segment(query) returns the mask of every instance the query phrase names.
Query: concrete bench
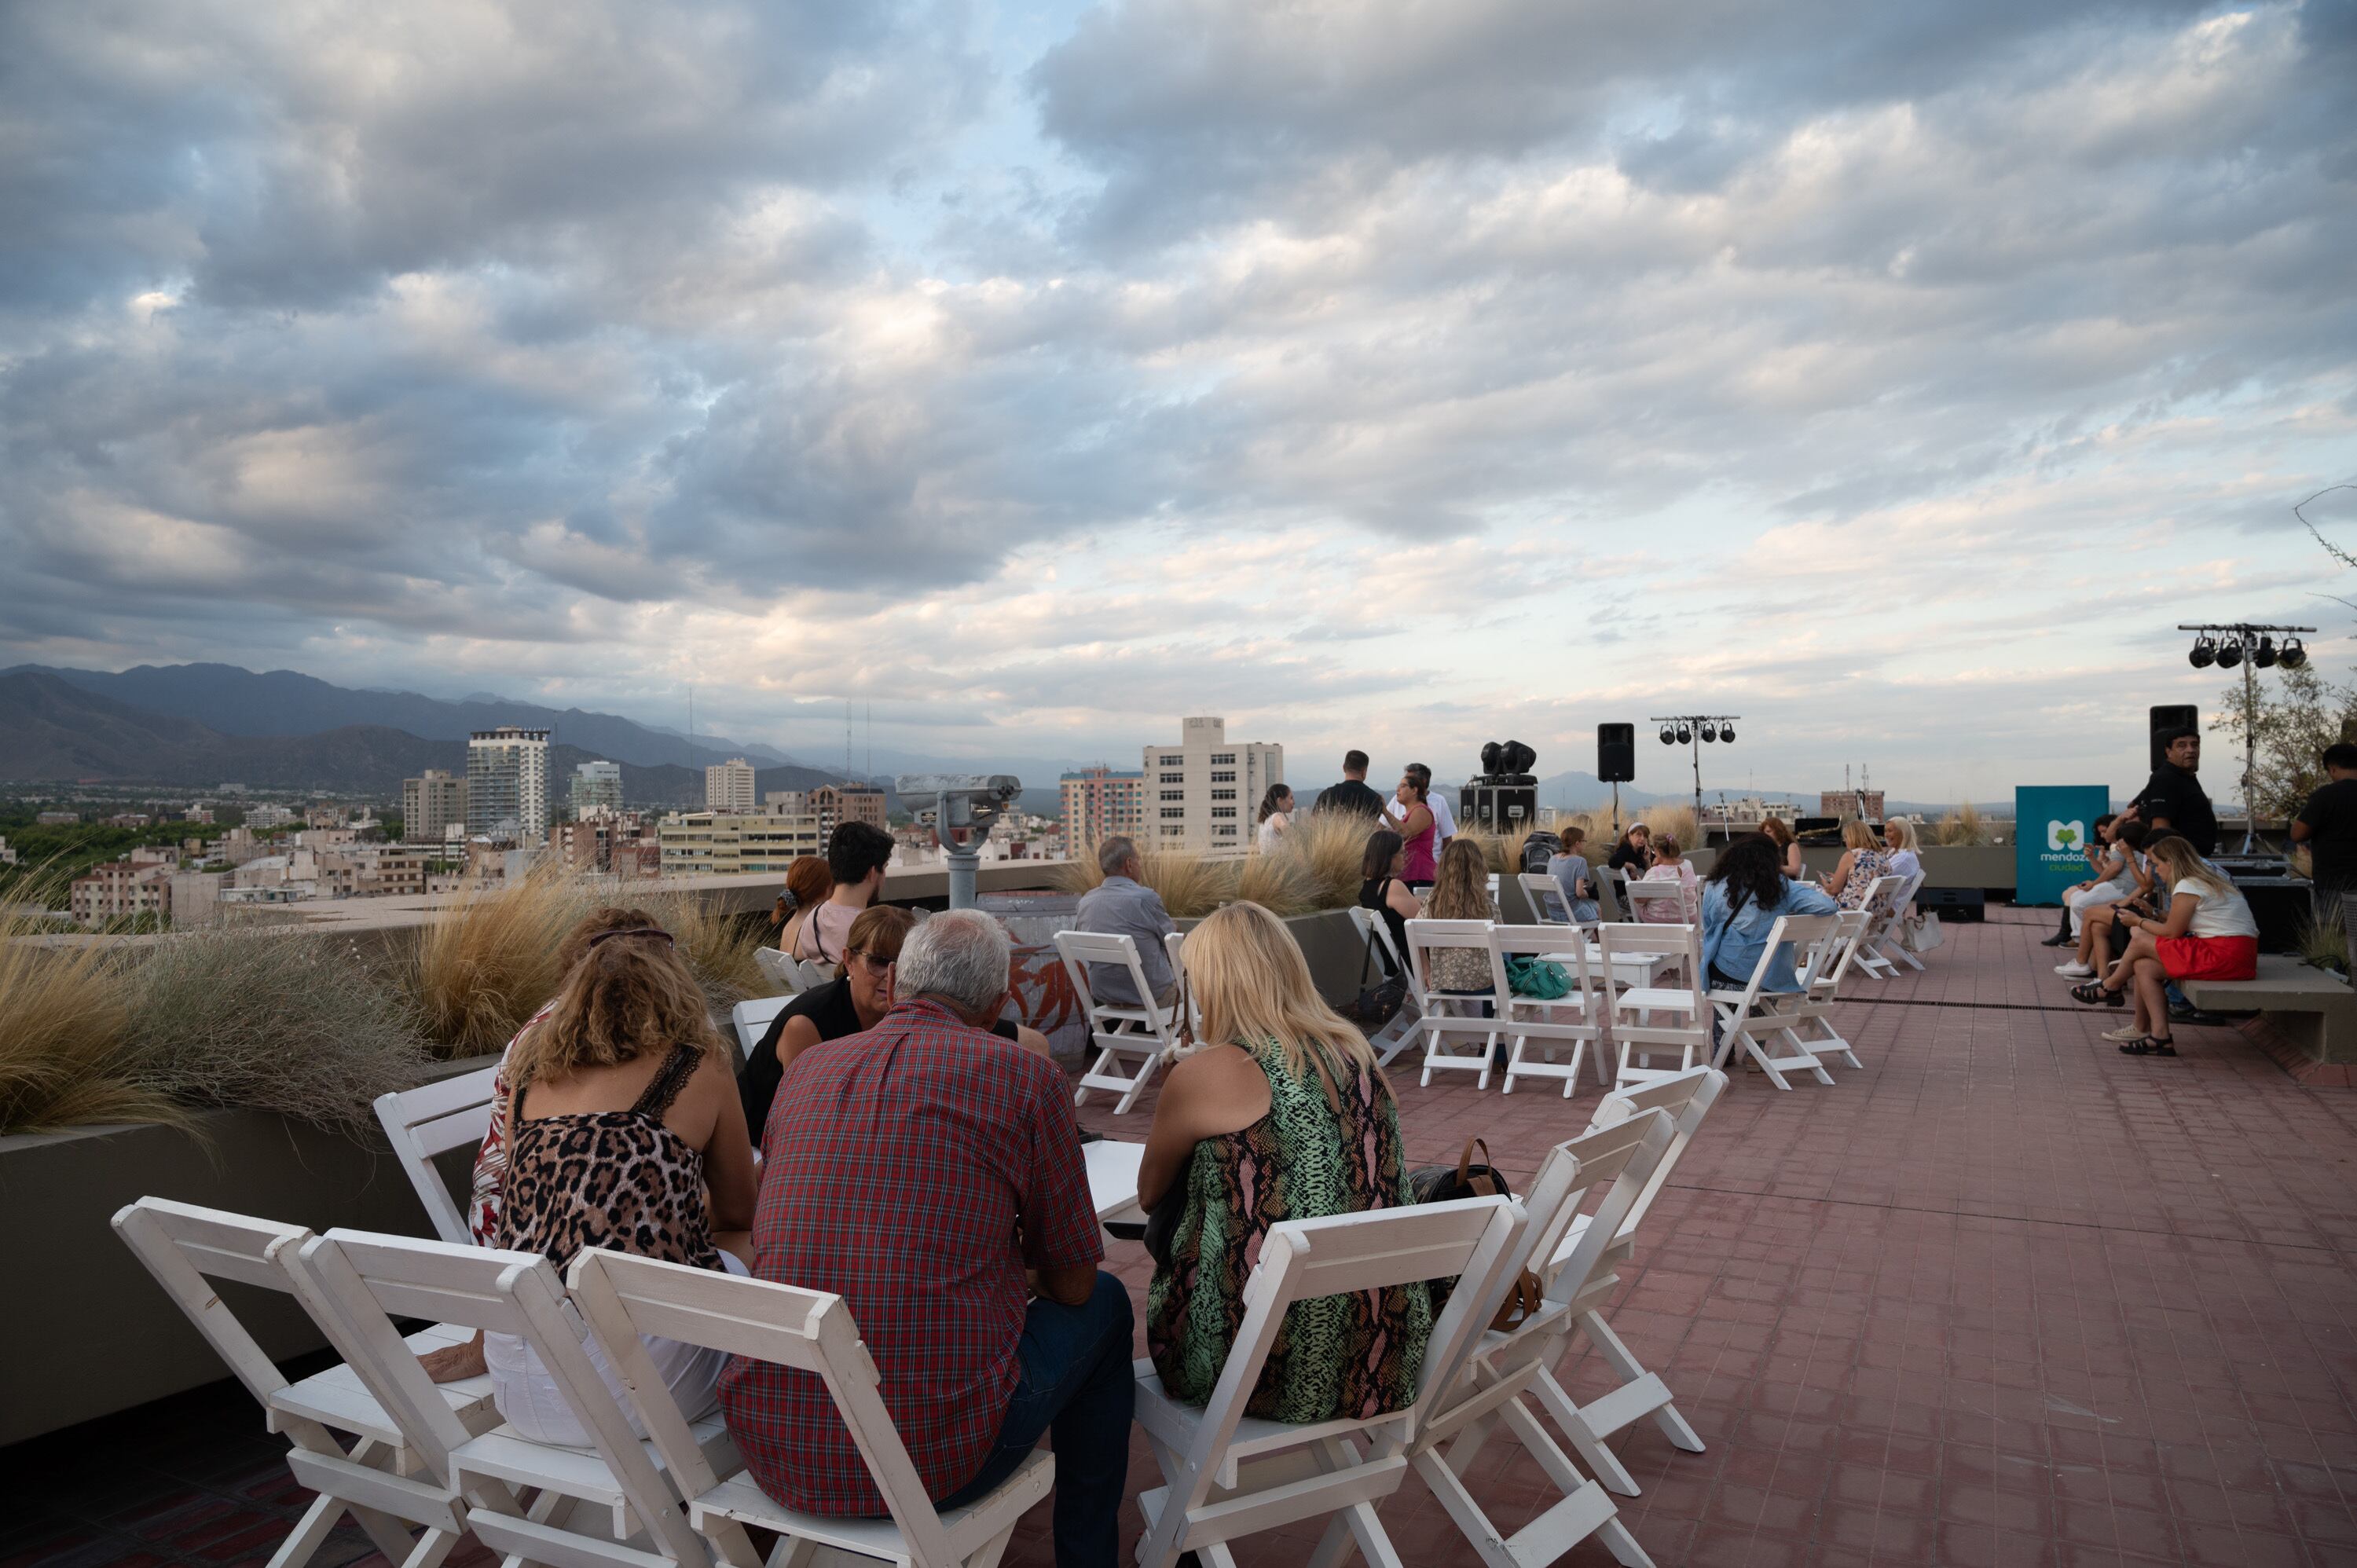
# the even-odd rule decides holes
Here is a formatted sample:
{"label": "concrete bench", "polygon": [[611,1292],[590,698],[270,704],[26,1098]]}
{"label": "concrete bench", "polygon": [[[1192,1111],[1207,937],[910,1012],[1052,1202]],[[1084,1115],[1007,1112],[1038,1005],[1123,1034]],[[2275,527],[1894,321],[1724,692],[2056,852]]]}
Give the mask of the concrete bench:
{"label": "concrete bench", "polygon": [[2179,986],[2196,1008],[2222,1013],[2257,1013],[2258,1018],[2239,1027],[2296,1077],[2311,1085],[2357,1084],[2357,994],[2343,979],[2282,954],[2261,954],[2255,980],[2240,982],[2189,981]]}

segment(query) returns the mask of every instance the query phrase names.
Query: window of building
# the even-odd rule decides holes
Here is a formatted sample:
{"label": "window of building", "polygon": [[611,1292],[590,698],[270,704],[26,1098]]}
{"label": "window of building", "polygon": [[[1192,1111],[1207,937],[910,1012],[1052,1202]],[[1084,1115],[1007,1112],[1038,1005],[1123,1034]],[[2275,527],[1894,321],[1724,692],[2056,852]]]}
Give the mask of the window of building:
{"label": "window of building", "polygon": [[1213,800],[1234,800],[1237,797],[1237,791],[1232,789],[1216,789],[1210,792]]}
{"label": "window of building", "polygon": [[1159,792],[1159,799],[1163,801],[1184,801],[1185,796],[1183,789],[1164,789]]}
{"label": "window of building", "polygon": [[1174,773],[1164,773],[1159,776],[1159,782],[1164,785],[1183,783],[1184,779],[1183,771]]}
{"label": "window of building", "polygon": [[1211,759],[1212,766],[1233,766],[1236,761],[1236,754],[1230,753],[1213,754]]}
{"label": "window of building", "polygon": [[1183,819],[1185,812],[1183,807],[1166,807],[1161,810],[1161,818],[1167,821],[1176,819]]}
{"label": "window of building", "polygon": [[1183,757],[1179,756],[1164,755],[1159,757],[1158,762],[1159,766],[1167,768],[1183,766]]}
{"label": "window of building", "polygon": [[1165,824],[1161,829],[1162,835],[1166,837],[1183,837],[1184,830],[1183,826]]}
{"label": "window of building", "polygon": [[1232,769],[1228,771],[1214,771],[1211,775],[1211,779],[1214,783],[1234,783],[1236,775]]}
{"label": "window of building", "polygon": [[1237,814],[1237,808],[1231,806],[1212,808],[1211,814],[1213,818],[1234,818]]}
{"label": "window of building", "polygon": [[1237,829],[1233,824],[1218,826],[1214,831],[1218,836],[1233,838],[1237,835]]}

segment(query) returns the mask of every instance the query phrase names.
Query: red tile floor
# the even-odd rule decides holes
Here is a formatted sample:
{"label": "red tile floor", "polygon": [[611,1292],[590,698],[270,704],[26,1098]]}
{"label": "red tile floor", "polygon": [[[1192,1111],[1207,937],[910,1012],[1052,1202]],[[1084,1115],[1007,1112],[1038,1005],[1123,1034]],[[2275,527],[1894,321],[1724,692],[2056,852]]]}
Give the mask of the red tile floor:
{"label": "red tile floor", "polygon": [[[1740,1074],[1654,1208],[1612,1321],[1644,1362],[1665,1377],[1708,1451],[1685,1455],[1644,1422],[1615,1442],[1643,1492],[1620,1506],[1637,1537],[1661,1564],[2348,1563],[2357,1554],[2357,1091],[2303,1089],[2231,1028],[2180,1027],[2179,1059],[2129,1059],[2096,1036],[2121,1015],[2071,1005],[2031,912],[1997,909],[1988,926],[1956,926],[1923,976],[1855,983],[1843,1022],[1866,1067],[1784,1094]],[[0,1453],[12,1502],[0,1565],[262,1563],[303,1501],[246,1396],[225,1384]],[[1411,1159],[1452,1162],[1465,1137],[1484,1135],[1500,1165],[1526,1178],[1548,1144],[1582,1129],[1598,1093],[1478,1092],[1465,1077],[1418,1089],[1412,1068],[1397,1076]],[[1437,1506],[1413,1477],[1383,1513],[1405,1560],[1420,1564],[1471,1561]],[[1516,1527],[1543,1505],[1537,1468],[1501,1437],[1480,1492],[1500,1523]],[[1245,1563],[1297,1563],[1314,1529],[1244,1542]],[[1008,1563],[1052,1562],[1046,1508],[1027,1518]],[[1082,1119],[1114,1135],[1141,1136],[1151,1101],[1118,1122],[1101,1099]],[[325,1567],[377,1558],[348,1525],[317,1559]],[[1583,1348],[1563,1369],[1577,1398],[1609,1386]],[[1141,1250],[1124,1243],[1112,1264],[1141,1294],[1147,1272]],[[1132,1490],[1159,1483],[1142,1442],[1133,1448]],[[1566,1561],[1609,1562],[1591,1542]]]}

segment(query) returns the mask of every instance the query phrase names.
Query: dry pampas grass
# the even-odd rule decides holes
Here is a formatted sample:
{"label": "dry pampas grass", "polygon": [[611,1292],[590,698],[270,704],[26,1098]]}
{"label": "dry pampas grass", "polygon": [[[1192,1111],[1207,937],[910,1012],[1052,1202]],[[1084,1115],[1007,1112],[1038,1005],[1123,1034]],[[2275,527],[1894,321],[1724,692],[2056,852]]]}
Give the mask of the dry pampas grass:
{"label": "dry pampas grass", "polygon": [[106,945],[93,941],[53,946],[34,940],[47,921],[21,906],[0,916],[0,1134],[59,1130],[70,1126],[115,1122],[187,1122],[187,1113],[144,1078],[124,1036],[126,1015],[120,977]]}
{"label": "dry pampas grass", "polygon": [[554,993],[559,982],[558,950],[565,936],[581,918],[602,902],[585,881],[558,868],[542,866],[507,888],[463,896],[421,930],[408,977],[409,998],[433,1047],[448,1058],[464,1058],[500,1051],[522,1024]]}
{"label": "dry pampas grass", "polygon": [[1949,847],[1968,847],[1981,845],[1987,842],[1988,833],[1981,815],[1972,801],[1965,800],[1942,817],[1936,830],[1937,844]]}

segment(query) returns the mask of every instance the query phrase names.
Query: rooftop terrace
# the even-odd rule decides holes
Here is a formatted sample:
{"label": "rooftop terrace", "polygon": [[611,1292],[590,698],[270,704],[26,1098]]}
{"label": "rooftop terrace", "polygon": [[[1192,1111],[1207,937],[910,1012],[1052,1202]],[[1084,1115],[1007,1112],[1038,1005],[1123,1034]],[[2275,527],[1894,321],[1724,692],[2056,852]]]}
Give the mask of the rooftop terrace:
{"label": "rooftop terrace", "polygon": [[[2179,1027],[2178,1059],[2129,1059],[2096,1036],[2121,1015],[2072,1006],[2037,941],[2051,921],[1998,909],[1989,926],[1956,926],[1923,976],[1854,983],[1844,1025],[1866,1067],[1784,1094],[1740,1072],[1650,1216],[1612,1323],[1644,1362],[1666,1379],[1708,1451],[1684,1455],[1642,1421],[1613,1444],[1643,1489],[1620,1513],[1658,1563],[2357,1563],[2357,1092],[2304,1088],[2232,1029]],[[224,1384],[0,1452],[16,1501],[1,1565],[263,1563],[305,1501],[248,1396]],[[1422,1089],[1404,1071],[1398,1090],[1411,1159],[1438,1163],[1477,1132],[1520,1182],[1551,1144],[1583,1128],[1597,1094],[1481,1093],[1461,1078]],[[1410,1563],[1467,1563],[1471,1555],[1420,1481],[1411,1479],[1383,1514]],[[1501,1526],[1517,1527],[1541,1506],[1537,1469],[1503,1439],[1478,1491]],[[1052,1562],[1047,1508],[1027,1518],[1007,1563]],[[1249,1539],[1236,1554],[1245,1564],[1298,1562],[1307,1539]],[[1151,1098],[1117,1121],[1101,1097],[1082,1119],[1114,1136],[1142,1136]],[[1149,1268],[1141,1248],[1123,1243],[1111,1262],[1141,1299]],[[1582,1347],[1565,1380],[1581,1400],[1609,1386]],[[380,1562],[348,1524],[318,1563]],[[1132,1447],[1132,1493],[1159,1481],[1141,1439]],[[1609,1562],[1592,1540],[1565,1561]],[[450,1563],[485,1561],[470,1542]]]}

